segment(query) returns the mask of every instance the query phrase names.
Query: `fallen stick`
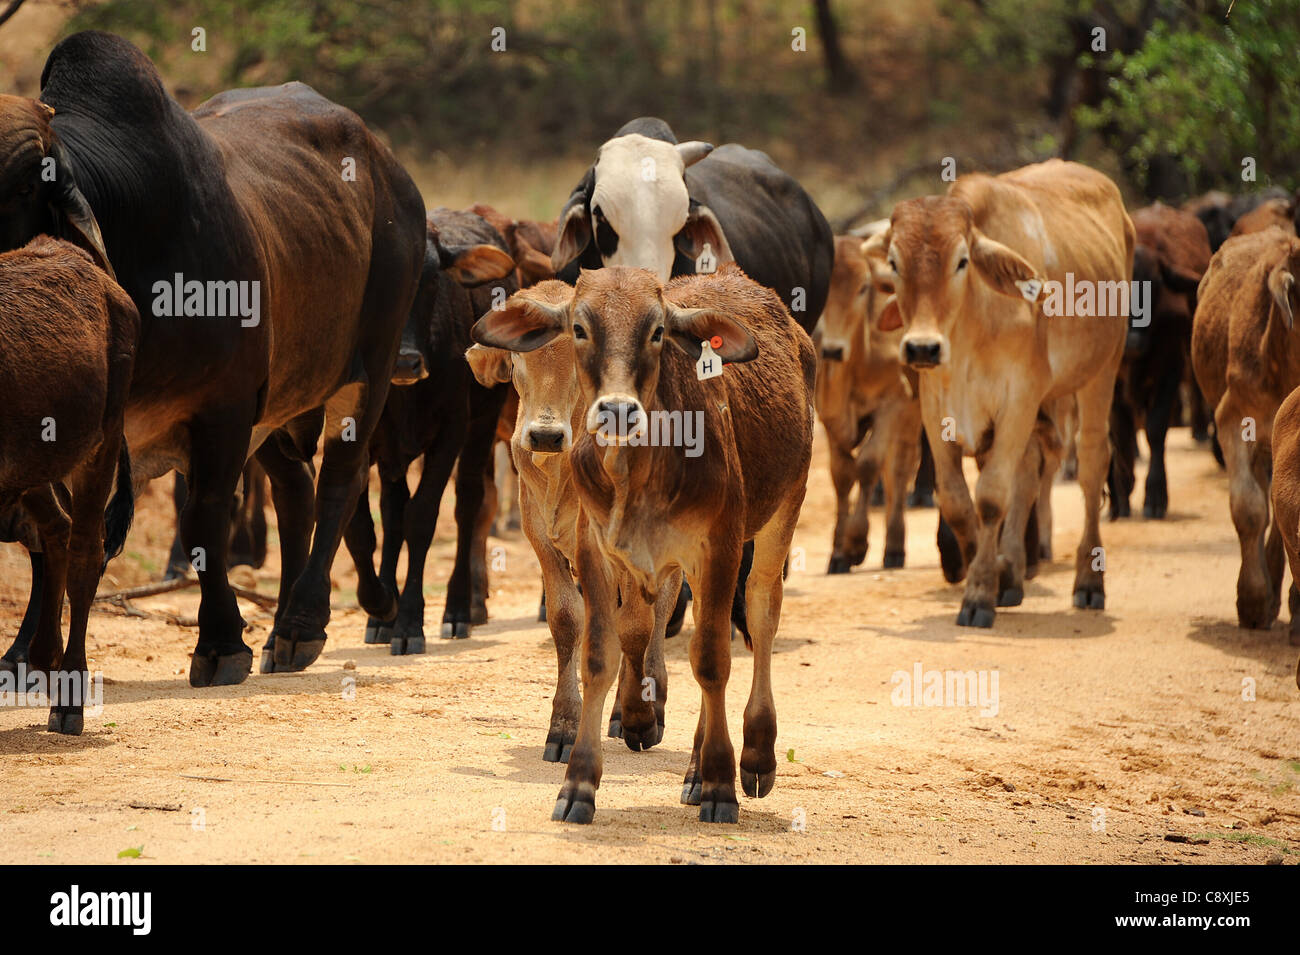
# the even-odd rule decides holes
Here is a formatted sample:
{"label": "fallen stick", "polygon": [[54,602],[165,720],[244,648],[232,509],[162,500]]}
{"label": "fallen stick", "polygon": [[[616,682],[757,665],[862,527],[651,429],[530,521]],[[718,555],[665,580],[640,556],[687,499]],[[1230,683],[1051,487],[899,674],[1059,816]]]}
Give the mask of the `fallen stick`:
{"label": "fallen stick", "polygon": [[213,782],[232,782],[321,786],[350,788],[350,784],[332,782],[297,780],[255,779],[239,779],[224,777],[207,776],[181,773],[179,777],[193,780]]}
{"label": "fallen stick", "polygon": [[[152,584],[148,584],[96,596],[93,601],[113,603],[130,612],[124,605],[124,601],[176,591],[198,585],[199,581],[195,578],[186,577]],[[278,599],[249,589],[231,585],[232,590],[236,595],[252,602],[265,609],[277,607]]]}

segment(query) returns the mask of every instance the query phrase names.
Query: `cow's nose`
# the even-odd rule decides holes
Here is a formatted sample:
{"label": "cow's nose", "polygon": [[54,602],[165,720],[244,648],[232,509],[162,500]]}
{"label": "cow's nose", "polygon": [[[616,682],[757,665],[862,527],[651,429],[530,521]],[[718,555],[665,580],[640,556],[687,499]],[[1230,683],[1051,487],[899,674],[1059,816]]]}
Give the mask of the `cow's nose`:
{"label": "cow's nose", "polygon": [[621,399],[606,399],[600,401],[598,405],[598,412],[609,416],[616,429],[615,433],[622,435],[630,433],[638,429],[640,425],[640,409],[637,403]]}
{"label": "cow's nose", "polygon": [[833,347],[823,347],[822,352],[822,356],[825,360],[838,362],[843,361],[843,353],[844,351],[842,346],[837,346]]}
{"label": "cow's nose", "polygon": [[906,341],[904,345],[904,358],[907,364],[916,368],[934,367],[940,363],[941,345],[936,341]]}
{"label": "cow's nose", "polygon": [[538,453],[557,453],[564,450],[564,431],[560,428],[538,426],[529,428],[527,434],[529,450]]}
{"label": "cow's nose", "polygon": [[411,385],[428,377],[428,371],[422,354],[417,350],[409,350],[403,349],[399,353],[391,378],[391,383],[395,385]]}

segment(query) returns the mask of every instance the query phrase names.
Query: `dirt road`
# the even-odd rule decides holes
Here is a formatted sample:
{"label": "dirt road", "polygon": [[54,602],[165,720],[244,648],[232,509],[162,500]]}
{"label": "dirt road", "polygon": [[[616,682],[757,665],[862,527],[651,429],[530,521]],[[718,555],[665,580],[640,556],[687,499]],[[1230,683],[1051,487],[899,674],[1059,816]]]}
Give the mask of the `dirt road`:
{"label": "dirt road", "polygon": [[[1296,655],[1281,623],[1265,634],[1235,628],[1237,546],[1228,515],[1225,478],[1180,430],[1170,439],[1171,517],[1162,523],[1137,519],[1102,526],[1108,562],[1106,612],[1068,609],[1082,501],[1074,484],[1056,486],[1055,561],[1028,587],[1024,606],[1001,612],[992,631],[956,628],[960,589],[943,583],[934,546],[935,511],[909,511],[907,569],[880,571],[882,523],[875,511],[867,567],[842,577],[825,577],[833,496],[819,442],[774,661],[780,760],[776,788],[764,801],[742,798],[738,826],[707,826],[677,800],[699,706],[686,655],[687,632],[670,642],[666,737],[645,754],[609,738],[595,824],[576,828],[548,821],[564,767],[542,762],[555,660],[545,625],[535,622],[539,583],[536,561],[522,536],[501,540],[488,623],[462,642],[436,640],[453,543],[448,502],[427,574],[429,653],[402,658],[363,644],[350,560],[339,557],[330,645],[307,673],[252,677],[240,687],[192,690],[184,678],[196,632],[164,617],[194,618],[198,595],[189,591],[141,600],[147,620],[105,609],[91,618],[91,667],[105,674],[105,706],[78,739],[47,734],[44,709],[0,709],[0,835],[8,861],[114,863],[124,849],[142,853],[119,863],[428,862],[1300,862],[1300,696],[1295,683]],[[170,528],[164,487],[147,496],[127,554],[109,569],[119,583],[138,582],[162,565]],[[896,697],[923,703],[930,671],[974,671],[986,692],[984,705],[894,705]],[[13,633],[26,595],[25,558],[5,553],[0,614]],[[735,740],[752,670],[748,653],[737,643],[728,703]],[[266,639],[270,615],[244,603],[255,648]],[[275,561],[242,581],[275,592]],[[903,685],[920,667],[922,688]]]}

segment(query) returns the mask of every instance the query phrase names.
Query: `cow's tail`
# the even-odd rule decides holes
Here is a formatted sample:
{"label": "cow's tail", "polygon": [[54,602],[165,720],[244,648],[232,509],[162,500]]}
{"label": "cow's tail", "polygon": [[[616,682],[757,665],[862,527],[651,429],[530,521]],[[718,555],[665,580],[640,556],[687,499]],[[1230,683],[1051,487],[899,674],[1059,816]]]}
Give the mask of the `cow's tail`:
{"label": "cow's tail", "polygon": [[134,503],[131,462],[125,436],[121,441],[117,470],[115,491],[105,511],[105,548],[104,567],[123,550],[126,538],[134,516]]}
{"label": "cow's tail", "polygon": [[754,544],[752,540],[745,542],[742,553],[742,560],[739,570],[737,584],[733,598],[733,604],[731,612],[731,621],[733,625],[741,634],[748,649],[753,650],[752,638],[748,630],[746,611],[746,584],[753,562]]}

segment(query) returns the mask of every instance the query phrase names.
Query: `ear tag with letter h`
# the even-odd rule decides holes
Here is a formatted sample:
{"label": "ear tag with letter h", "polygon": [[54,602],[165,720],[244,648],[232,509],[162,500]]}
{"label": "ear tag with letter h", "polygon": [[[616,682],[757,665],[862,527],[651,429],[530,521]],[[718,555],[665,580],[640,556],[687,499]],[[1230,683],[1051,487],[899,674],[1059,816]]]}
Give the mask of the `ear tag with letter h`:
{"label": "ear tag with letter h", "polygon": [[716,377],[721,376],[723,372],[723,364],[721,358],[713,350],[722,346],[722,340],[720,336],[715,336],[710,340],[701,341],[701,355],[696,364],[696,371],[698,380],[705,380]]}

